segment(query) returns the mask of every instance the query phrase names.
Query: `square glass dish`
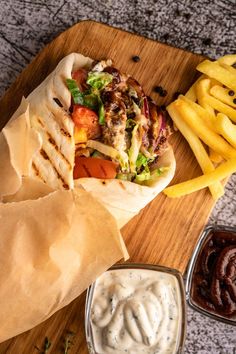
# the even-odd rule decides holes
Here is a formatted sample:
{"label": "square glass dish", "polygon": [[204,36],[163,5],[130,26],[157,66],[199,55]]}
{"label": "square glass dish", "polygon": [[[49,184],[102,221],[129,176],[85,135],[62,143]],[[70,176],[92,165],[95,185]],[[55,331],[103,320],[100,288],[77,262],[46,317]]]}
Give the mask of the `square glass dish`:
{"label": "square glass dish", "polygon": [[236,325],[236,227],[218,226],[207,226],[203,232],[196,246],[188,266],[187,272],[186,289],[186,298],[190,306],[199,312],[212,318],[232,325]]}
{"label": "square glass dish", "polygon": [[87,344],[90,354],[113,354],[118,353],[137,354],[141,353],[150,354],[161,352],[167,348],[172,349],[167,352],[173,354],[182,353],[185,339],[186,323],[186,305],[184,285],[182,275],[177,270],[156,265],[129,263],[115,265],[100,276],[89,288],[87,292],[85,315],[85,327]]}

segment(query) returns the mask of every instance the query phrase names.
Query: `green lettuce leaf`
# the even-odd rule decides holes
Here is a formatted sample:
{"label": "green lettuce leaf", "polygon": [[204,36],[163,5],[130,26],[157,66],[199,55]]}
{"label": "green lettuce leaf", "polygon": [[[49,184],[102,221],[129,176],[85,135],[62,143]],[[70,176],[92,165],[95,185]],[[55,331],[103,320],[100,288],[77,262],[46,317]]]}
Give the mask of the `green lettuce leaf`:
{"label": "green lettuce leaf", "polygon": [[80,91],[77,84],[76,80],[71,79],[67,78],[69,79],[66,79],[67,86],[69,90],[70,91],[73,98],[75,104],[79,104],[83,105],[84,103],[83,95]]}
{"label": "green lettuce leaf", "polygon": [[98,96],[94,94],[86,94],[88,95],[83,95],[83,103],[84,101],[83,105],[93,110],[96,110],[99,106],[99,96]]}
{"label": "green lettuce leaf", "polygon": [[88,77],[86,82],[93,88],[99,90],[103,89],[106,86],[113,81],[113,77],[111,74],[104,72],[92,72],[92,71],[88,73]]}
{"label": "green lettuce leaf", "polygon": [[159,177],[165,172],[169,170],[169,167],[160,167],[150,172],[148,165],[146,165],[144,169],[141,173],[136,175],[135,181],[136,183],[140,183],[146,181],[153,181],[157,178]]}
{"label": "green lettuce leaf", "polygon": [[151,176],[151,174],[148,166],[146,165],[144,169],[141,173],[136,175],[135,182],[141,182],[145,181],[150,180]]}
{"label": "green lettuce leaf", "polygon": [[139,124],[135,124],[137,125],[133,128],[131,140],[131,145],[128,152],[130,167],[130,169],[132,173],[136,173],[136,163],[141,145],[142,143],[138,130],[139,128]]}
{"label": "green lettuce leaf", "polygon": [[139,169],[143,166],[143,167],[147,166],[149,161],[148,161],[149,159],[141,153],[139,153],[136,161],[136,168]]}
{"label": "green lettuce leaf", "polygon": [[100,97],[101,96],[97,96],[98,100],[98,107],[99,123],[100,125],[104,125],[105,123],[105,111],[103,103]]}

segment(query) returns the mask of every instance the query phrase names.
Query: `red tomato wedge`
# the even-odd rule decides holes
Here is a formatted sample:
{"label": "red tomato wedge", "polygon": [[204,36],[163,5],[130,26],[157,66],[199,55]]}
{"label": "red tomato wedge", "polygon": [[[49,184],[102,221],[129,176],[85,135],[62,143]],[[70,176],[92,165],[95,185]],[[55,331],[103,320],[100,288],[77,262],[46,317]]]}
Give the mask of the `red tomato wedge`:
{"label": "red tomato wedge", "polygon": [[79,69],[72,73],[72,79],[74,79],[76,81],[79,88],[81,92],[82,92],[87,89],[87,83],[86,85],[87,75],[87,71],[84,69]]}
{"label": "red tomato wedge", "polygon": [[73,106],[72,118],[77,128],[82,128],[86,131],[88,140],[89,139],[94,139],[100,136],[101,132],[101,129],[99,123],[97,114],[92,110],[86,107],[77,104]]}
{"label": "red tomato wedge", "polygon": [[87,157],[81,157],[79,156],[75,158],[75,163],[73,175],[74,179],[88,177],[93,177],[101,179],[112,179],[116,177],[118,164],[108,160],[104,160],[99,158]]}

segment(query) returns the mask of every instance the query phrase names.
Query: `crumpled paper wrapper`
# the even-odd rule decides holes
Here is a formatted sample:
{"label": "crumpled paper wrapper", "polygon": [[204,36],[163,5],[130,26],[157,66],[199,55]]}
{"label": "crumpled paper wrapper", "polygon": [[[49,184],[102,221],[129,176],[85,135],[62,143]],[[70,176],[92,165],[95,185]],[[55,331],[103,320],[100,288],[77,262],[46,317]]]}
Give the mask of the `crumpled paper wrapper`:
{"label": "crumpled paper wrapper", "polygon": [[45,320],[62,307],[67,305],[87,288],[98,276],[123,257],[127,259],[128,255],[115,220],[107,210],[86,191],[78,188],[72,191],[55,190],[43,183],[27,176],[33,153],[40,148],[40,136],[31,130],[29,120],[29,112],[26,101],[22,101],[20,108],[0,134],[0,200],[0,305],[0,318],[2,319],[0,329],[0,342],[6,340],[35,326]]}

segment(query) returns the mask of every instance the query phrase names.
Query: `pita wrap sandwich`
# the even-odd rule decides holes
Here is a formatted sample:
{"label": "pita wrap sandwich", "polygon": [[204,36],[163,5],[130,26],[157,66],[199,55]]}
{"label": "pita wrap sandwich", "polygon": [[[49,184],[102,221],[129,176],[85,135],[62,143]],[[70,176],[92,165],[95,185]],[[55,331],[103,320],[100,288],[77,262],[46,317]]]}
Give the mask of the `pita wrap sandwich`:
{"label": "pita wrap sandwich", "polygon": [[163,111],[145,94],[140,84],[132,77],[122,73],[112,65],[112,60],[96,62],[79,54],[73,53],[63,59],[52,73],[25,99],[29,105],[29,117],[31,126],[41,139],[40,147],[33,155],[29,173],[31,177],[38,179],[55,189],[70,189],[82,187],[89,192],[107,208],[115,217],[120,228],[127,222],[169,184],[175,172],[175,160],[172,148],[168,143],[168,138],[171,132],[170,127]]}
{"label": "pita wrap sandwich", "polygon": [[75,55],[71,55],[63,61],[51,75],[28,98],[23,100],[20,106],[8,123],[0,133],[0,240],[0,318],[4,320],[0,328],[0,343],[37,325],[68,304],[83,292],[100,275],[119,260],[128,258],[128,254],[115,219],[103,205],[84,189],[74,187],[73,173],[75,156],[74,123],[70,115],[71,94],[64,82],[76,63],[75,68],[92,64],[91,60]]}

